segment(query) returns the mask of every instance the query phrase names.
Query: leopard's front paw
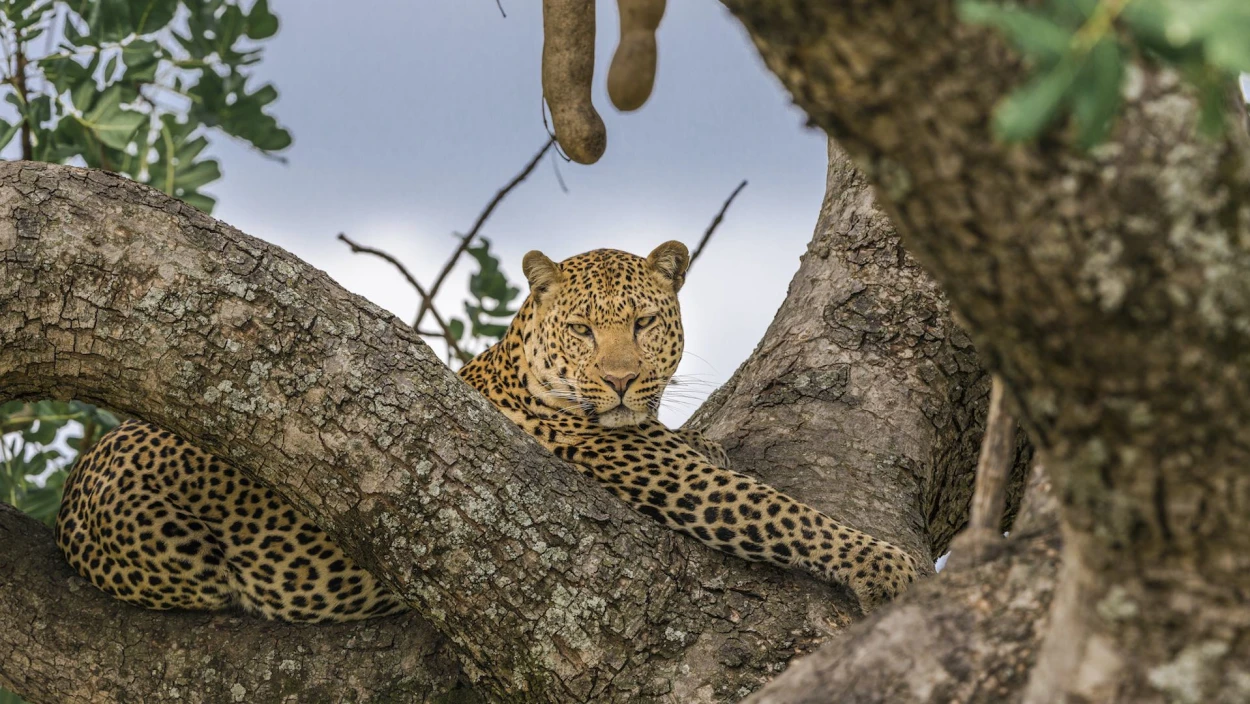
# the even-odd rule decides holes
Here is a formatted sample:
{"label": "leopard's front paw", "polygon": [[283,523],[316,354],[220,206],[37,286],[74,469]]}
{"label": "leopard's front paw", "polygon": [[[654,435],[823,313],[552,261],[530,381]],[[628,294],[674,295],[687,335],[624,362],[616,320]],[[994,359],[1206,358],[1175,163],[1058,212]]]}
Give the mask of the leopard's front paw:
{"label": "leopard's front paw", "polygon": [[903,594],[917,579],[919,572],[915,559],[897,547],[885,544],[880,553],[865,564],[876,565],[876,569],[858,570],[848,578],[849,585],[856,595],[865,614]]}

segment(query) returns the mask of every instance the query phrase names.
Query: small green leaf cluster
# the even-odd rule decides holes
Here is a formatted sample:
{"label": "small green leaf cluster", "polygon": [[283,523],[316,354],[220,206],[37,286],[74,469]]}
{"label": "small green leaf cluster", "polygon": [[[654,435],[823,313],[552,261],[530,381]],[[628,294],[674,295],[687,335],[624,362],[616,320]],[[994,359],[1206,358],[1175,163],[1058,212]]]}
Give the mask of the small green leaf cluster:
{"label": "small green leaf cluster", "polygon": [[[32,403],[13,401],[0,405],[0,498],[50,526],[54,520],[60,504],[62,489],[68,470],[77,454],[86,450],[106,432],[118,424],[118,419],[107,411],[79,401],[43,401]],[[66,456],[54,444],[59,432],[72,421],[82,426],[83,434],[66,438],[65,442],[73,454]]]}
{"label": "small green leaf cluster", "polygon": [[1049,0],[1026,7],[975,0],[963,0],[958,6],[962,20],[999,29],[1034,67],[1029,81],[1001,102],[993,120],[996,135],[1007,141],[1027,141],[1037,137],[1061,116],[1070,113],[1078,144],[1088,149],[1107,139],[1120,107],[1126,64],[1134,55],[1178,69],[1197,88],[1202,101],[1201,128],[1212,134],[1223,128],[1228,88],[1239,73],[1250,72],[1250,3],[1245,0]]}
{"label": "small green leaf cluster", "polygon": [[291,134],[267,111],[278,95],[271,84],[249,90],[250,68],[262,58],[261,42],[277,33],[279,19],[268,9],[268,0],[256,0],[246,9],[236,0],[9,0],[0,3],[0,41],[17,51],[2,68],[4,98],[18,113],[15,121],[0,120],[0,149],[19,138],[23,158],[55,163],[77,163],[125,174],[209,213],[216,202],[200,189],[221,177],[220,163],[203,155],[209,133],[215,132],[241,140],[270,157],[291,145]]}
{"label": "small green leaf cluster", "polygon": [[448,321],[448,326],[457,343],[473,341],[476,347],[484,348],[503,337],[513,316],[518,311],[513,306],[520,293],[519,288],[511,285],[506,275],[500,268],[500,261],[490,248],[492,243],[486,238],[480,238],[480,243],[466,249],[478,264],[478,269],[469,279],[469,299],[464,301],[465,319],[453,318]]}

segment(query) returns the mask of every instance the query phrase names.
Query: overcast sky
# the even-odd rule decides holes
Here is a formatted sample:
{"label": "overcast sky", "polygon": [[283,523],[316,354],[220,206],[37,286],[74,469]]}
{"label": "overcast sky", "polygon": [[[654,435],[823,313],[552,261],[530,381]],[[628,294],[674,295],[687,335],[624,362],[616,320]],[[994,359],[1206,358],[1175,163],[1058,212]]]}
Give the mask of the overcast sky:
{"label": "overcast sky", "polygon": [[[454,245],[450,232],[467,229],[491,195],[517,172],[546,139],[540,108],[541,13],[537,2],[504,1],[505,20],[492,0],[432,0],[359,3],[350,17],[338,1],[273,2],[282,24],[255,73],[281,92],[274,111],[296,137],[286,166],[267,160],[240,145],[218,140],[211,149],[222,161],[225,178],[206,189],[220,199],[214,216],[262,239],[279,245],[327,272],[341,284],[410,321],[416,296],[387,263],[351,253],[334,238],[340,232],[398,255],[422,281],[429,283]],[[600,2],[595,99],[610,132],[606,155],[591,167],[562,162],[559,167],[570,193],[561,192],[549,159],[500,206],[482,233],[496,244],[507,273],[523,285],[519,263],[526,250],[540,249],[556,260],[590,249],[610,246],[644,255],[667,238],[694,245],[727,195],[744,178],[749,181],[681,292],[690,353],[681,371],[722,383],[753,349],[782,299],[812,230],[823,194],[825,149],[822,133],[803,127],[803,117],[762,63],[737,22],[714,0],[671,1],[659,34],[660,56],[656,88],[648,104],[633,114],[616,113],[607,100],[603,81],[618,32],[614,3]],[[440,307],[456,314],[474,264],[465,260]],[[682,421],[693,408],[670,407],[663,416],[670,424]]]}

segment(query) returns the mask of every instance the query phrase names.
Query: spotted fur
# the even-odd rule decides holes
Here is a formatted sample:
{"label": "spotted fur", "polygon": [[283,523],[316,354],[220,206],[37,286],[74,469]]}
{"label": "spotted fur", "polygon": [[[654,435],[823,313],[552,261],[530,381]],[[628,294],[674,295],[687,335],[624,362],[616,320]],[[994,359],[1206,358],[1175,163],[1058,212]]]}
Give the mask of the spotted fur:
{"label": "spotted fur", "polygon": [[405,607],[367,572],[354,564],[320,529],[271,490],[250,479],[232,465],[205,452],[168,431],[141,421],[127,421],[105,435],[77,464],[68,478],[56,525],[56,541],[71,564],[94,585],[124,601],[151,609],[221,609],[237,606],[269,618],[294,622],[349,621],[393,613]]}
{"label": "spotted fur", "polygon": [[[669,241],[644,258],[613,250],[597,250],[556,263],[533,251],[523,265],[532,290],[502,340],[463,368],[460,376],[488,397],[497,408],[558,456],[574,464],[636,510],[681,533],[738,557],[806,570],[822,578],[850,586],[866,610],[904,591],[916,575],[915,561],[902,550],[847,527],[745,475],[729,470],[723,448],[694,431],[666,429],[655,417],[658,404],[681,358],[684,340],[677,297],[689,261],[685,245]],[[265,617],[295,622],[344,621],[391,614],[406,607],[346,555],[317,527],[267,487],[260,485],[226,462],[151,424],[133,420],[116,427],[80,459],[68,480],[56,527],[57,542],[71,564],[97,587],[129,603],[153,609],[220,609],[239,606]]]}

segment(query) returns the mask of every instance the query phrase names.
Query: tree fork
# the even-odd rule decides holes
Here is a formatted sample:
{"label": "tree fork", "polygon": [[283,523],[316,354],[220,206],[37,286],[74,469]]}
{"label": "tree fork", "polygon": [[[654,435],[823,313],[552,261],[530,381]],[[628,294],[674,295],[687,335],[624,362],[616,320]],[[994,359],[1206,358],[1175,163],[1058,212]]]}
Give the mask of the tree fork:
{"label": "tree fork", "polygon": [[[9,163],[0,166],[0,387],[3,396],[79,398],[166,426],[273,485],[418,610],[451,645],[474,686],[491,695],[544,701],[631,700],[639,696],[734,701],[850,621],[856,609],[849,594],[800,575],[734,560],[663,529],[634,513],[522,434],[436,359],[414,331],[278,248],[256,241],[158,192],[110,174],[45,164]],[[83,656],[41,671],[50,679],[99,665]],[[18,613],[0,608],[0,630]]]}
{"label": "tree fork", "polygon": [[[734,701],[774,675],[790,658],[814,648],[849,621],[854,608],[843,593],[802,577],[720,556],[640,519],[526,439],[439,363],[409,329],[275,247],[264,245],[162,195],[110,175],[47,165],[0,165],[0,267],[0,338],[0,388],[6,395],[80,397],[161,423],[258,474],[303,508],[365,564],[413,603],[447,639],[477,688],[496,695],[567,702],[593,695],[609,700],[647,695],[677,701]],[[868,464],[839,480],[846,497],[898,482],[899,515],[916,508],[909,474]],[[880,525],[878,536],[922,546],[925,520],[918,516],[896,524],[910,536]],[[970,485],[976,442],[950,473],[933,473],[954,487]],[[795,443],[820,443],[799,427]],[[484,630],[482,613],[500,619]],[[835,236],[822,225],[817,238]]]}

